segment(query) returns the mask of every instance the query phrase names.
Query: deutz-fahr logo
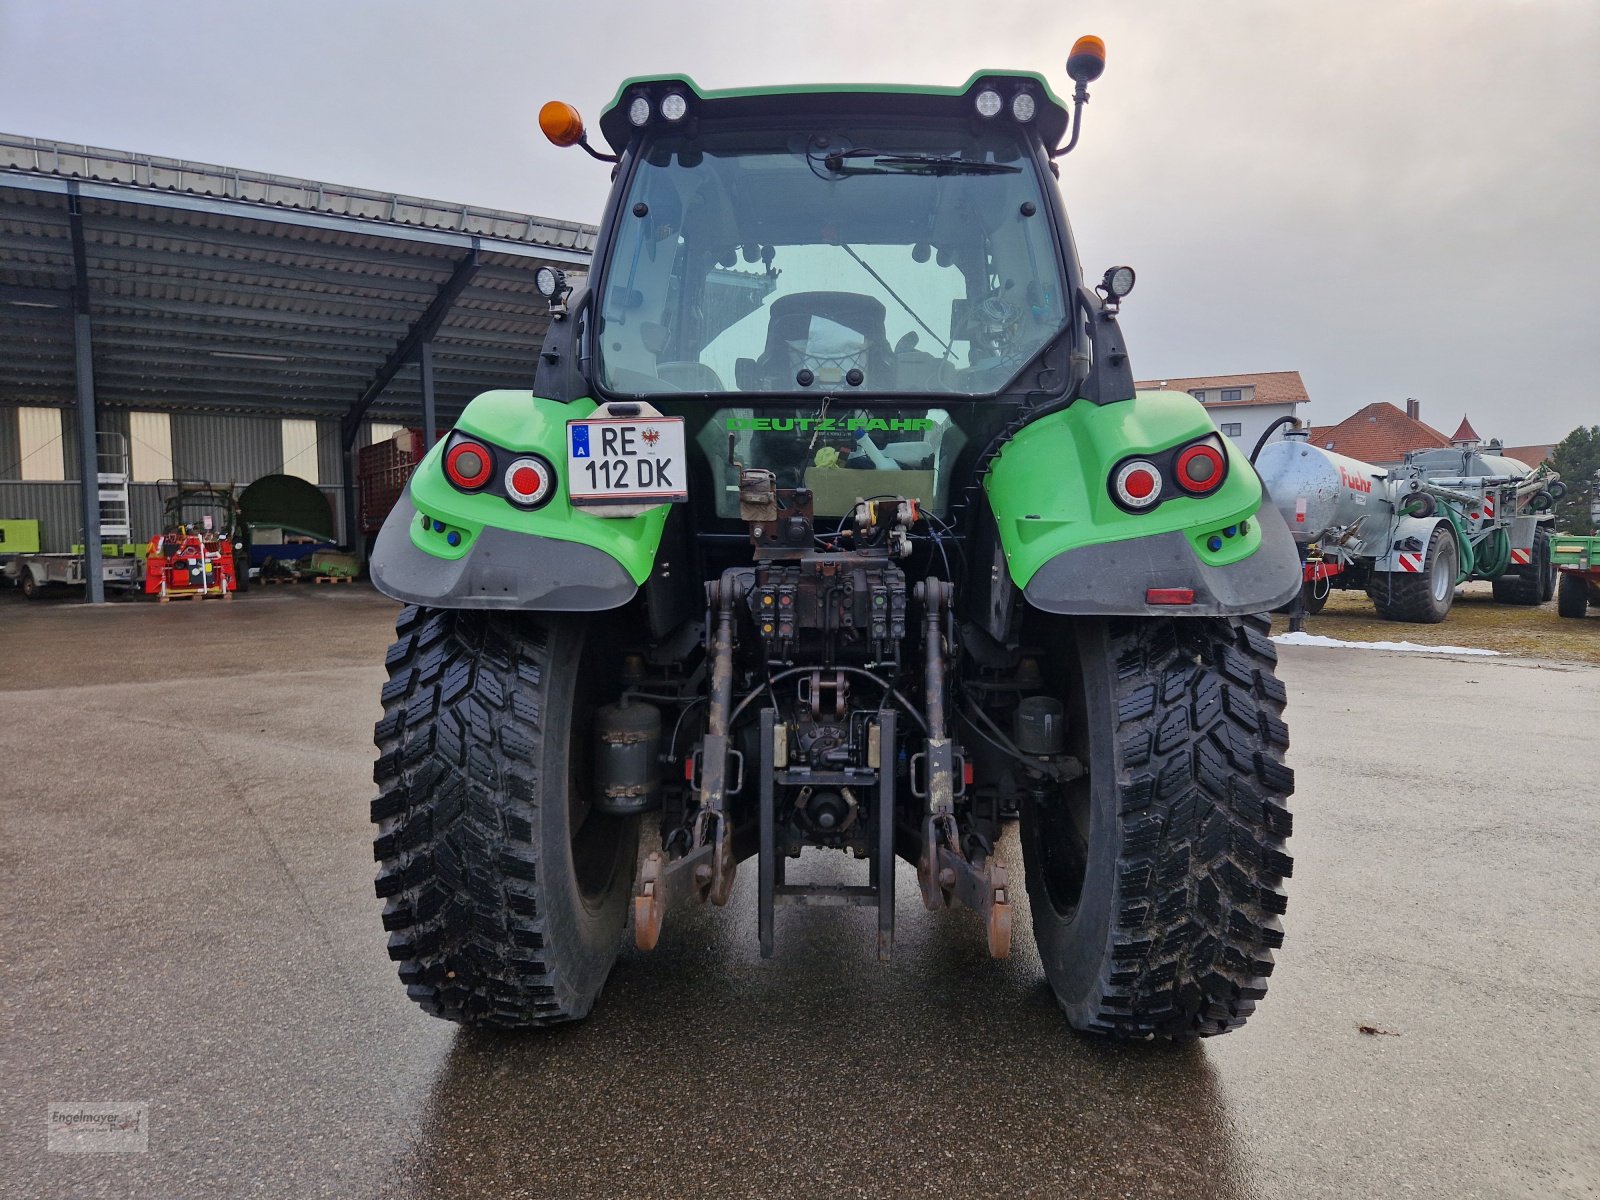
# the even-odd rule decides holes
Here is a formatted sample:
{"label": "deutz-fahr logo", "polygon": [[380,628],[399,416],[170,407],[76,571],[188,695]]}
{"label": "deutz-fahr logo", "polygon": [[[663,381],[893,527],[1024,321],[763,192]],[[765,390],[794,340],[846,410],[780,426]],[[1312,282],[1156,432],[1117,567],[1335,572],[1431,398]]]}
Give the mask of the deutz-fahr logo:
{"label": "deutz-fahr logo", "polygon": [[780,431],[853,432],[925,431],[934,427],[934,421],[930,418],[809,417],[805,418],[735,418],[727,418],[726,425],[729,430]]}

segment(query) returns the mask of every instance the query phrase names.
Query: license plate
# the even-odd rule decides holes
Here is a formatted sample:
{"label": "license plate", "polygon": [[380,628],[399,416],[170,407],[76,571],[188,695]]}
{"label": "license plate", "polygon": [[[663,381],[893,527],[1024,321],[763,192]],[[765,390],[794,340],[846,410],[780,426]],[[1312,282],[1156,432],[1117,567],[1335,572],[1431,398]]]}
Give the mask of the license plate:
{"label": "license plate", "polygon": [[575,505],[678,502],[688,499],[684,425],[679,417],[650,417],[642,418],[599,418],[567,422],[567,476],[569,500]]}

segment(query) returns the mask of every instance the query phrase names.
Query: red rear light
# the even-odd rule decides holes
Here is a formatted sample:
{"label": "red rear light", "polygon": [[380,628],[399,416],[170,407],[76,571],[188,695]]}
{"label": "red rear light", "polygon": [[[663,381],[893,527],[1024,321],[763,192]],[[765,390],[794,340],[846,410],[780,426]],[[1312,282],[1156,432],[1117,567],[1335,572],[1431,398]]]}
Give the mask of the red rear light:
{"label": "red rear light", "polygon": [[1162,478],[1159,469],[1149,461],[1138,459],[1123,463],[1112,476],[1111,487],[1113,494],[1124,507],[1135,509],[1144,509],[1155,503],[1160,498]]}
{"label": "red rear light", "polygon": [[1203,495],[1215,491],[1221,484],[1226,474],[1226,461],[1221,450],[1210,441],[1195,443],[1183,450],[1176,459],[1175,470],[1176,479],[1180,487],[1192,494]]}
{"label": "red rear light", "polygon": [[1147,590],[1146,597],[1146,603],[1150,605],[1189,605],[1193,603],[1195,594],[1193,589],[1187,588],[1152,588]]}
{"label": "red rear light", "polygon": [[493,470],[493,456],[486,446],[470,440],[463,440],[450,447],[445,456],[444,467],[448,480],[459,489],[471,491],[482,487],[489,479]]}
{"label": "red rear light", "polygon": [[531,508],[543,504],[552,494],[554,487],[554,472],[550,465],[541,458],[526,456],[514,460],[508,467],[504,475],[504,485],[507,497],[518,505]]}

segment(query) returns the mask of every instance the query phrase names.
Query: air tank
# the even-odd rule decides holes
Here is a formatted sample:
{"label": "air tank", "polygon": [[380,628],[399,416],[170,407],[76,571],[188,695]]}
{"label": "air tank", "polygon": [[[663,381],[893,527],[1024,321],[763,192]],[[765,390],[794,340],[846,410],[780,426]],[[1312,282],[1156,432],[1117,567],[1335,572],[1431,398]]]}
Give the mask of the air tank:
{"label": "air tank", "polygon": [[1302,431],[1293,431],[1282,440],[1262,448],[1255,465],[1265,485],[1269,499],[1283,517],[1296,541],[1302,544],[1316,542],[1329,530],[1348,527],[1363,516],[1369,516],[1368,525],[1387,524],[1392,516],[1387,470],[1311,445]]}

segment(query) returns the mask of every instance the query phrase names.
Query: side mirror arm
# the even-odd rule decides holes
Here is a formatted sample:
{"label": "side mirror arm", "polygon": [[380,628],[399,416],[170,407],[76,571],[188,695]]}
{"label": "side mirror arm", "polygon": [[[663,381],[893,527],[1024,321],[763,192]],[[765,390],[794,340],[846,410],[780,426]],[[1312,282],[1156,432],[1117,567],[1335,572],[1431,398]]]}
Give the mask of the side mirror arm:
{"label": "side mirror arm", "polygon": [[1089,287],[1079,287],[1078,292],[1078,306],[1084,320],[1090,344],[1091,364],[1082,388],[1082,397],[1097,405],[1113,403],[1132,399],[1136,392],[1131,364],[1116,316]]}

